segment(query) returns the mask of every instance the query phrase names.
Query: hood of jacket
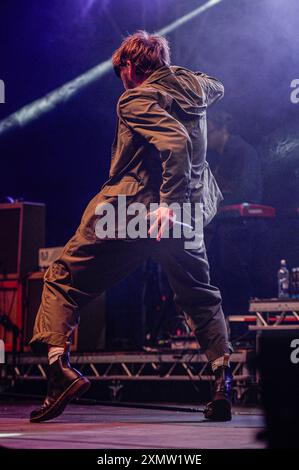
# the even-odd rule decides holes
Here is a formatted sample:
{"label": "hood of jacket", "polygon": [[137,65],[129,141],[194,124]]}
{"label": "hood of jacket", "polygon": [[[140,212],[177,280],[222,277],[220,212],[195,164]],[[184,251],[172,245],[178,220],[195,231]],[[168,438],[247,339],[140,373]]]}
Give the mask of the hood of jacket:
{"label": "hood of jacket", "polygon": [[202,74],[199,72],[194,72],[182,67],[174,66],[162,66],[162,67],[153,72],[139,87],[149,87],[157,88],[160,92],[164,92],[172,96],[172,97],[180,108],[183,109],[185,113],[195,115],[202,115],[206,108],[204,101],[203,91],[198,80],[198,75]]}

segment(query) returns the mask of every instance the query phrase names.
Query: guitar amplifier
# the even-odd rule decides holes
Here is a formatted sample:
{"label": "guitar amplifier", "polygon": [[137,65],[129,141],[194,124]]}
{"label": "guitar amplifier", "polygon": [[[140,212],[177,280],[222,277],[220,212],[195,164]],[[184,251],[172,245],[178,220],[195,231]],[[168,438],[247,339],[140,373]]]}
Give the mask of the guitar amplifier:
{"label": "guitar amplifier", "polygon": [[18,279],[30,272],[36,270],[38,266],[38,250],[45,245],[45,204],[26,202],[19,202],[10,204],[0,204],[0,279]]}

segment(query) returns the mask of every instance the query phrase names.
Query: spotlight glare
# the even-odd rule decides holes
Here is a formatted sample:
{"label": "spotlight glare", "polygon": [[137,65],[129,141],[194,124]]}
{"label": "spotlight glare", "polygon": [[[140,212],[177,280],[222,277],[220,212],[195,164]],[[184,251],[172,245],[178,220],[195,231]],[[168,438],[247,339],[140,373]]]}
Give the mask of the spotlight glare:
{"label": "spotlight glare", "polygon": [[[76,78],[53,90],[43,97],[32,102],[0,121],[0,136],[6,132],[15,128],[24,126],[32,121],[37,119],[46,113],[56,108],[59,104],[67,101],[73,96],[88,85],[97,80],[109,72],[112,68],[111,58],[92,68]],[[201,14],[208,9],[220,3],[223,0],[208,0],[207,2],[161,29],[156,33],[164,35],[169,33]]]}

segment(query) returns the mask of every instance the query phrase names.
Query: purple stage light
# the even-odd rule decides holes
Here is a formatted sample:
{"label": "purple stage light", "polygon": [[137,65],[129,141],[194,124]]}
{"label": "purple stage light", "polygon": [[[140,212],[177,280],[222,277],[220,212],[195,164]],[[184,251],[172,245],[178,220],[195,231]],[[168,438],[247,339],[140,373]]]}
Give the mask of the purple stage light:
{"label": "purple stage light", "polygon": [[110,0],[80,0],[81,4],[82,4],[81,9],[82,16],[86,16],[95,5],[99,7],[103,10],[106,9],[106,8],[110,2]]}

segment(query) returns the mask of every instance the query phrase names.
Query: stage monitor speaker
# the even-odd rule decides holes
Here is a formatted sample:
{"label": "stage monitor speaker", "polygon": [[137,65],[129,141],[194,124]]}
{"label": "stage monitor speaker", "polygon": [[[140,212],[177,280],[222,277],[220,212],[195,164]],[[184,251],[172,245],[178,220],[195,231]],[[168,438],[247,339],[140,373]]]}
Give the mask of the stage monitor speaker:
{"label": "stage monitor speaker", "polygon": [[[72,351],[83,352],[94,352],[104,350],[106,345],[106,326],[105,328],[106,305],[105,294],[102,295],[93,300],[80,310],[80,324],[74,335],[72,347]],[[24,349],[29,350],[28,344],[32,336],[33,328],[36,315],[41,301],[44,273],[42,272],[36,272],[28,275],[26,290],[26,303],[24,325]]]}
{"label": "stage monitor speaker", "polygon": [[272,331],[263,331],[260,341],[259,363],[262,391],[262,400],[265,413],[266,431],[266,438],[268,442],[268,447],[272,449],[298,449],[299,409],[299,339],[298,330],[286,330],[276,331],[274,327]]}
{"label": "stage monitor speaker", "polygon": [[16,351],[20,351],[22,340],[22,284],[15,280],[0,280],[0,338],[5,342],[5,352],[13,352],[13,336],[14,338],[13,330],[18,330],[19,332],[16,343]]}
{"label": "stage monitor speaker", "polygon": [[26,202],[19,202],[10,204],[0,204],[0,279],[17,279],[38,268],[38,250],[45,245],[45,204]]}

